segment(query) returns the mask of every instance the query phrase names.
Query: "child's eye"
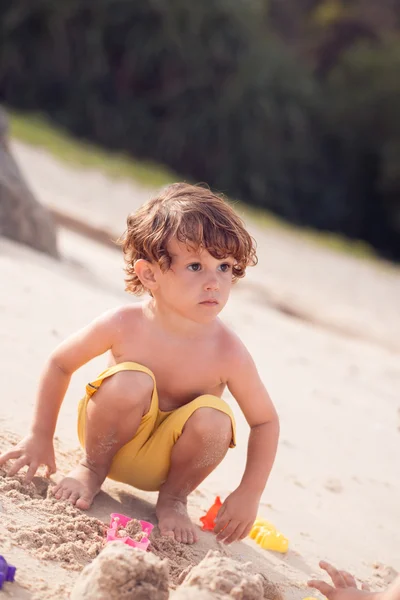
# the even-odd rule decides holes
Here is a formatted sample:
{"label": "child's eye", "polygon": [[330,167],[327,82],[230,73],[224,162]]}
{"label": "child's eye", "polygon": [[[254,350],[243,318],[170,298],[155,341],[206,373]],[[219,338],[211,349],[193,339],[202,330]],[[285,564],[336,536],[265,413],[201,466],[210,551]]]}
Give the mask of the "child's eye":
{"label": "child's eye", "polygon": [[219,268],[223,273],[230,271],[232,267],[232,265],[228,263],[224,263],[219,266]]}
{"label": "child's eye", "polygon": [[197,272],[201,270],[201,264],[199,263],[193,263],[189,265],[187,267],[190,271]]}

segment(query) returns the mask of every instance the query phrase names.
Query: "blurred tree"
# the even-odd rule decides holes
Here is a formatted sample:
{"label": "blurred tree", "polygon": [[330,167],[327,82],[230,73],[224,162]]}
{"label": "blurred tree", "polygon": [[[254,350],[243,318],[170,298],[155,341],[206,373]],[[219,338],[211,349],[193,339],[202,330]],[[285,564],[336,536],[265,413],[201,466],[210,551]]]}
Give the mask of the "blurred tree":
{"label": "blurred tree", "polygon": [[388,35],[392,35],[400,30],[400,0],[382,0],[377,4],[375,0],[298,0],[266,0],[267,14],[267,20],[285,41],[311,63],[319,75],[324,75],[337,63],[342,53],[346,51],[354,44],[362,40],[367,40],[372,42],[385,39]]}
{"label": "blurred tree", "polygon": [[389,256],[398,258],[400,254],[400,160],[400,41],[391,40],[377,48],[359,43],[342,56],[340,61],[331,72],[328,78],[326,91],[329,98],[329,122],[340,138],[349,182],[347,203],[351,209],[346,224],[348,233],[367,240]]}
{"label": "blurred tree", "polygon": [[60,123],[73,131],[103,144],[162,161],[184,174],[202,180],[251,202],[269,207],[292,220],[306,222],[315,215],[316,222],[323,220],[323,210],[319,209],[318,176],[320,147],[313,133],[318,116],[318,96],[310,76],[264,28],[261,2],[214,0],[212,4],[189,4],[184,0],[158,1],[99,0],[95,4],[86,0],[70,0],[62,6],[50,0],[41,0],[33,4],[26,0],[14,0],[1,26],[3,43],[1,60],[0,91],[9,102],[21,108],[42,107]]}
{"label": "blurred tree", "polygon": [[[212,0],[206,3],[189,3],[185,0],[96,0],[66,0],[62,4],[51,0],[14,0],[1,9],[0,30],[0,95],[9,103],[22,109],[39,109],[76,134],[112,148],[164,162],[183,175],[205,182],[231,195],[272,210],[294,222],[337,231],[366,239],[387,253],[400,258],[397,236],[398,174],[400,135],[394,112],[398,89],[389,85],[398,78],[395,45],[389,50],[389,40],[399,32],[400,0],[331,0]],[[386,112],[384,129],[376,122],[382,108]],[[387,105],[382,104],[383,89]]]}

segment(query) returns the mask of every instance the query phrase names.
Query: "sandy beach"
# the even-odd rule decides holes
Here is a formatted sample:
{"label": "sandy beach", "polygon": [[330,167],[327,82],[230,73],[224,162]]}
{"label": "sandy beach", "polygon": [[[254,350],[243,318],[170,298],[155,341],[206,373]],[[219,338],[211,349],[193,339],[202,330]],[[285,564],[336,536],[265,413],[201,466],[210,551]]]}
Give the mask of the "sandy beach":
{"label": "sandy beach", "polygon": [[[285,598],[297,600],[316,595],[304,582],[318,572],[318,559],[325,558],[341,565],[378,589],[391,580],[400,568],[400,474],[400,270],[378,263],[363,261],[322,248],[283,232],[262,229],[252,222],[250,228],[258,242],[260,262],[234,290],[222,317],[240,335],[254,357],[262,377],[278,409],[281,422],[281,438],[276,462],[260,506],[260,515],[271,521],[291,541],[287,555],[262,550],[250,539],[220,550],[242,561],[251,561],[254,569],[278,584]],[[59,262],[0,237],[0,335],[2,339],[0,425],[0,451],[28,432],[40,369],[56,344],[103,311],[118,304],[138,301],[124,292],[121,253],[67,229],[60,229],[59,238],[62,258]],[[112,511],[155,522],[154,496],[107,480],[89,513],[58,507],[46,499],[48,483],[39,477],[29,490],[17,481],[0,477],[0,551],[17,569],[16,582],[3,587],[3,598],[67,600],[81,569],[96,555],[101,539],[101,523],[107,523]],[[122,233],[127,213],[142,203],[151,192],[127,182],[111,181],[99,173],[73,170],[41,151],[13,142],[13,151],[39,201],[115,235]],[[246,458],[247,424],[228,392],[224,397],[232,405],[238,424],[238,445],[190,499],[190,514],[197,523],[218,494],[223,498],[237,486]],[[87,382],[103,368],[107,359],[103,355],[75,373],[60,414],[56,435],[58,473],[52,478],[55,482],[78,461],[80,453],[76,431],[76,409]],[[199,543],[182,556],[176,569],[199,562],[210,549],[219,549],[212,533],[201,533]],[[88,531],[83,539],[73,532]]]}

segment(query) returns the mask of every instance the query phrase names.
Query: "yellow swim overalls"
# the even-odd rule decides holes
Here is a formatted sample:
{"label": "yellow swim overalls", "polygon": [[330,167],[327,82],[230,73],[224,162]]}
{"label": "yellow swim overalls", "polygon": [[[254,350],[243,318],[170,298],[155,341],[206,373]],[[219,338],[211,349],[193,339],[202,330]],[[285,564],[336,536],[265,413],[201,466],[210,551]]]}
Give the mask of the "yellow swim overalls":
{"label": "yellow swim overalls", "polygon": [[236,427],[233,412],[227,403],[220,398],[212,395],[203,395],[188,403],[172,411],[160,411],[159,406],[158,396],[154,374],[146,367],[134,362],[124,362],[108,368],[100,374],[96,380],[87,384],[85,397],[80,401],[78,411],[78,435],[81,446],[85,446],[86,409],[88,401],[99,388],[103,380],[121,371],[137,371],[146,373],[152,378],[154,385],[149,412],[142,417],[141,422],[134,438],[122,447],[116,454],[113,460],[108,477],[114,480],[129,484],[139,489],[149,491],[157,491],[166,479],[170,466],[170,459],[172,448],[179,438],[186,423],[191,416],[198,408],[209,407],[220,411],[226,414],[231,418],[232,426],[232,438],[231,447],[236,446]]}

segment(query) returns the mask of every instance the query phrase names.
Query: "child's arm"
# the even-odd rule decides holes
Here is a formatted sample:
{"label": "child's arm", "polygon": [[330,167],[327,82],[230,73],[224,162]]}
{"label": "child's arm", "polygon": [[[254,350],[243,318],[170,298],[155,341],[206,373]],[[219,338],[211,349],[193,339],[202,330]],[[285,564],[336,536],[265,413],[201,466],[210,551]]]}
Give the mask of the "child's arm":
{"label": "child's arm", "polygon": [[31,481],[40,465],[46,465],[48,474],[55,472],[56,468],[53,445],[53,438],[56,426],[58,414],[72,375],[76,370],[94,357],[102,354],[112,347],[115,331],[120,329],[121,324],[117,320],[118,311],[110,311],[101,316],[86,327],[71,336],[59,345],[51,355],[46,364],[40,379],[33,419],[29,434],[12,449],[0,456],[0,466],[10,459],[16,459],[14,463],[8,472],[9,477],[15,474],[23,467],[28,466],[26,477],[27,482]]}
{"label": "child's arm", "polygon": [[238,403],[250,427],[246,468],[239,486],[225,501],[218,515],[215,531],[218,535],[218,539],[230,543],[236,540],[244,538],[249,532],[256,517],[260,498],[266,484],[275,459],[279,435],[279,420],[272,402],[260,378],[253,360],[245,347],[240,342],[235,341],[234,353],[230,352],[230,362],[228,382],[228,388]]}

